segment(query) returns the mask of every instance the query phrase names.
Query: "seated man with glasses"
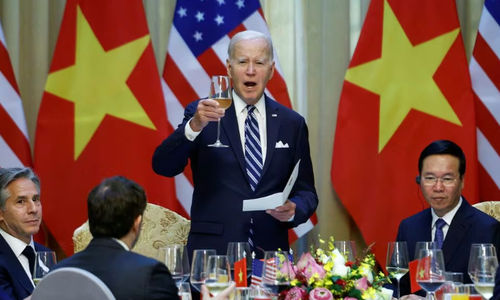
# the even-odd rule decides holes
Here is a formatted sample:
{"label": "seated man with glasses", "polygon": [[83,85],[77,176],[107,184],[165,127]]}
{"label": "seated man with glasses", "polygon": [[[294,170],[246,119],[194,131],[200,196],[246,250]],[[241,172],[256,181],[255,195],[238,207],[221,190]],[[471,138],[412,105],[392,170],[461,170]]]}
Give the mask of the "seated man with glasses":
{"label": "seated man with glasses", "polygon": [[[471,206],[461,194],[464,184],[464,178],[466,166],[465,156],[461,148],[453,142],[446,140],[439,140],[431,143],[421,152],[418,163],[419,174],[416,179],[422,194],[430,207],[401,221],[398,231],[397,241],[407,241],[410,261],[415,259],[415,246],[417,241],[432,241],[443,250],[446,271],[459,272],[463,273],[465,283],[471,282],[468,272],[468,265],[470,248],[472,243],[493,243],[500,251],[500,223],[492,217]],[[407,273],[401,280],[401,295],[410,294],[410,281]]]}

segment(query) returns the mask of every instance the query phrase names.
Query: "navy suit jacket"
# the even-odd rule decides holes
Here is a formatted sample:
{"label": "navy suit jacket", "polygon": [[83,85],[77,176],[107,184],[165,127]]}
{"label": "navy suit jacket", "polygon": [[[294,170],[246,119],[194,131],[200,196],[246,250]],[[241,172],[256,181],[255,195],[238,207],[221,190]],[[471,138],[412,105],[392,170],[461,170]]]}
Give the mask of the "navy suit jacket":
{"label": "navy suit jacket", "polygon": [[154,259],[126,250],[117,242],[110,238],[94,238],[84,250],[58,263],[54,269],[65,267],[74,267],[83,269],[92,273],[102,280],[109,288],[117,300],[126,299],[136,300],[147,299],[165,299],[178,300],[177,288],[166,266],[162,263]]}
{"label": "navy suit jacket", "polygon": [[[500,224],[497,220],[475,208],[468,203],[464,197],[462,197],[462,203],[454,217],[450,225],[442,247],[445,263],[445,270],[450,271],[463,273],[465,283],[471,282],[468,272],[468,263],[471,244],[476,243],[493,243],[499,251],[500,249]],[[415,259],[415,247],[417,241],[431,241],[432,216],[430,207],[404,220],[400,223],[397,237],[397,241],[407,241],[409,256],[410,261]],[[401,295],[405,295],[410,293],[410,286],[408,274],[401,279]]]}
{"label": "navy suit jacket", "polygon": [[[0,299],[2,299],[1,295],[8,295],[9,299],[23,299],[32,294],[34,287],[30,279],[26,273],[18,259],[4,238],[0,234]],[[35,251],[49,251],[51,250],[35,242]]]}
{"label": "navy suit jacket", "polygon": [[500,268],[497,268],[497,270],[495,278],[495,283],[493,295],[491,299],[489,300],[500,300]]}
{"label": "navy suit jacket", "polygon": [[[188,250],[191,255],[193,249],[215,248],[218,254],[226,254],[227,242],[247,241],[251,217],[254,222],[254,240],[256,247],[264,250],[289,249],[288,229],[305,222],[314,212],[318,203],[310,155],[307,126],[303,117],[292,110],[265,96],[266,112],[267,152],[262,174],[254,193],[251,189],[246,172],[244,152],[241,142],[234,105],[227,109],[225,115],[221,120],[221,140],[229,148],[212,148],[207,146],[215,141],[217,133],[217,122],[210,122],[192,143],[185,137],[185,127],[196,111],[198,100],[186,106],[183,122],[156,150],[153,156],[153,169],[159,174],[171,177],[182,172],[190,159],[194,188],[191,209],[191,228],[188,239]],[[242,211],[243,200],[266,196],[283,190],[295,165],[300,158],[299,176],[289,197],[296,205],[295,217],[292,222],[281,222],[263,211],[247,212]],[[279,141],[288,144],[288,148],[275,147]]]}

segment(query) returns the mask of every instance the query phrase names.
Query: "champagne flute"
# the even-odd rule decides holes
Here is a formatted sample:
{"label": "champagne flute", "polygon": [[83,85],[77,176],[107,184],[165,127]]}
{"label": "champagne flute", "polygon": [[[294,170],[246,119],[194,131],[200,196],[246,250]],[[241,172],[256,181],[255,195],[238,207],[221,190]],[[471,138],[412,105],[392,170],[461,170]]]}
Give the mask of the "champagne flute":
{"label": "champagne flute", "polygon": [[201,289],[201,285],[204,284],[208,276],[207,271],[208,257],[211,255],[215,255],[216,251],[213,249],[198,249],[193,251],[193,256],[191,268],[191,272],[190,281],[192,286],[199,292]]}
{"label": "champagne flute", "polygon": [[281,289],[289,286],[290,277],[291,271],[291,265],[289,261],[288,251],[266,251],[264,255],[264,262],[262,276],[262,282],[265,288],[269,290],[273,296],[273,297],[277,297]]}
{"label": "champagne flute", "polygon": [[183,245],[168,245],[170,246],[163,247],[159,249],[161,257],[162,257],[165,264],[170,272],[173,279],[178,287],[183,280],[184,273],[189,271],[184,269],[183,260]]}
{"label": "champagne flute", "polygon": [[416,278],[419,285],[429,294],[431,299],[435,299],[435,292],[445,281],[445,267],[444,262],[443,253],[441,249],[421,249],[419,255],[420,258],[418,262]]}
{"label": "champagne flute", "polygon": [[[230,107],[232,102],[232,92],[230,80],[229,76],[216,75],[211,77],[210,88],[210,93],[209,98],[214,100],[219,103],[219,108],[226,109]],[[224,144],[220,141],[220,119],[219,117],[217,127],[217,139],[215,143],[208,145],[210,147],[230,147]]]}
{"label": "champagne flute", "polygon": [[230,267],[229,266],[228,257],[225,255],[211,255],[208,257],[207,272],[208,276],[205,281],[205,284],[212,295],[215,297],[230,285],[231,281]]}
{"label": "champagne flute", "polygon": [[475,288],[482,296],[486,300],[492,298],[495,282],[495,276],[498,265],[498,261],[496,256],[480,256],[473,260],[472,265],[469,265],[469,271],[473,273],[471,277]]}
{"label": "champagne flute", "polygon": [[248,242],[229,242],[227,249],[227,254],[231,270],[232,277],[235,281],[240,282],[243,280],[236,277],[240,274],[234,274],[235,267],[234,264],[239,261],[245,260],[246,264],[247,280],[251,277],[252,269],[252,258],[251,253],[250,246]]}
{"label": "champagne flute", "polygon": [[397,299],[401,298],[400,297],[400,281],[401,277],[407,273],[409,269],[408,262],[409,264],[407,245],[405,241],[399,241],[395,242],[389,242],[388,244],[386,264],[386,268],[389,273],[389,276],[395,278],[397,282]]}
{"label": "champagne flute", "polygon": [[56,259],[56,255],[54,251],[37,251],[35,255],[35,260],[34,269],[33,280],[36,286],[42,280],[44,276],[48,274],[52,268],[56,265],[57,261]]}

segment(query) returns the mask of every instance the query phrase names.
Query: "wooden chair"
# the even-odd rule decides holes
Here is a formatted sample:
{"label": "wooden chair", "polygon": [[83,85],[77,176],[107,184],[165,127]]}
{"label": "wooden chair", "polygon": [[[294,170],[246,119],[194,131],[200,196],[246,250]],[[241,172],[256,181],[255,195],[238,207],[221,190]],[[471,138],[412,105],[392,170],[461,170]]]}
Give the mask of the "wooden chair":
{"label": "wooden chair", "polygon": [[[143,216],[143,221],[139,238],[132,251],[163,261],[158,250],[163,247],[168,245],[179,244],[186,245],[187,239],[190,228],[190,222],[191,221],[168,209],[158,205],[148,203]],[[92,238],[89,228],[87,221],[75,230],[73,235],[74,253],[84,250]]]}
{"label": "wooden chair", "polygon": [[491,216],[500,221],[500,201],[483,201],[485,202],[480,202],[472,205],[476,208]]}

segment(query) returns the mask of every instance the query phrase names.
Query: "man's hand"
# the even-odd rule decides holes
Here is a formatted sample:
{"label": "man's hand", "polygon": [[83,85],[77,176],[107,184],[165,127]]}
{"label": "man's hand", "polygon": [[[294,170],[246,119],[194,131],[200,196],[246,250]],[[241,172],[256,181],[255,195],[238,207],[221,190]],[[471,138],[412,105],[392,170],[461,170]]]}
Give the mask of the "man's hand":
{"label": "man's hand", "polygon": [[225,109],[219,108],[219,104],[217,101],[210,99],[204,99],[199,101],[196,112],[193,118],[189,123],[192,130],[196,132],[200,131],[212,121],[217,121],[224,116]]}
{"label": "man's hand", "polygon": [[295,211],[296,205],[295,203],[289,200],[288,200],[281,206],[279,206],[274,209],[269,209],[265,211],[269,214],[280,221],[285,222],[286,222],[295,215]]}

